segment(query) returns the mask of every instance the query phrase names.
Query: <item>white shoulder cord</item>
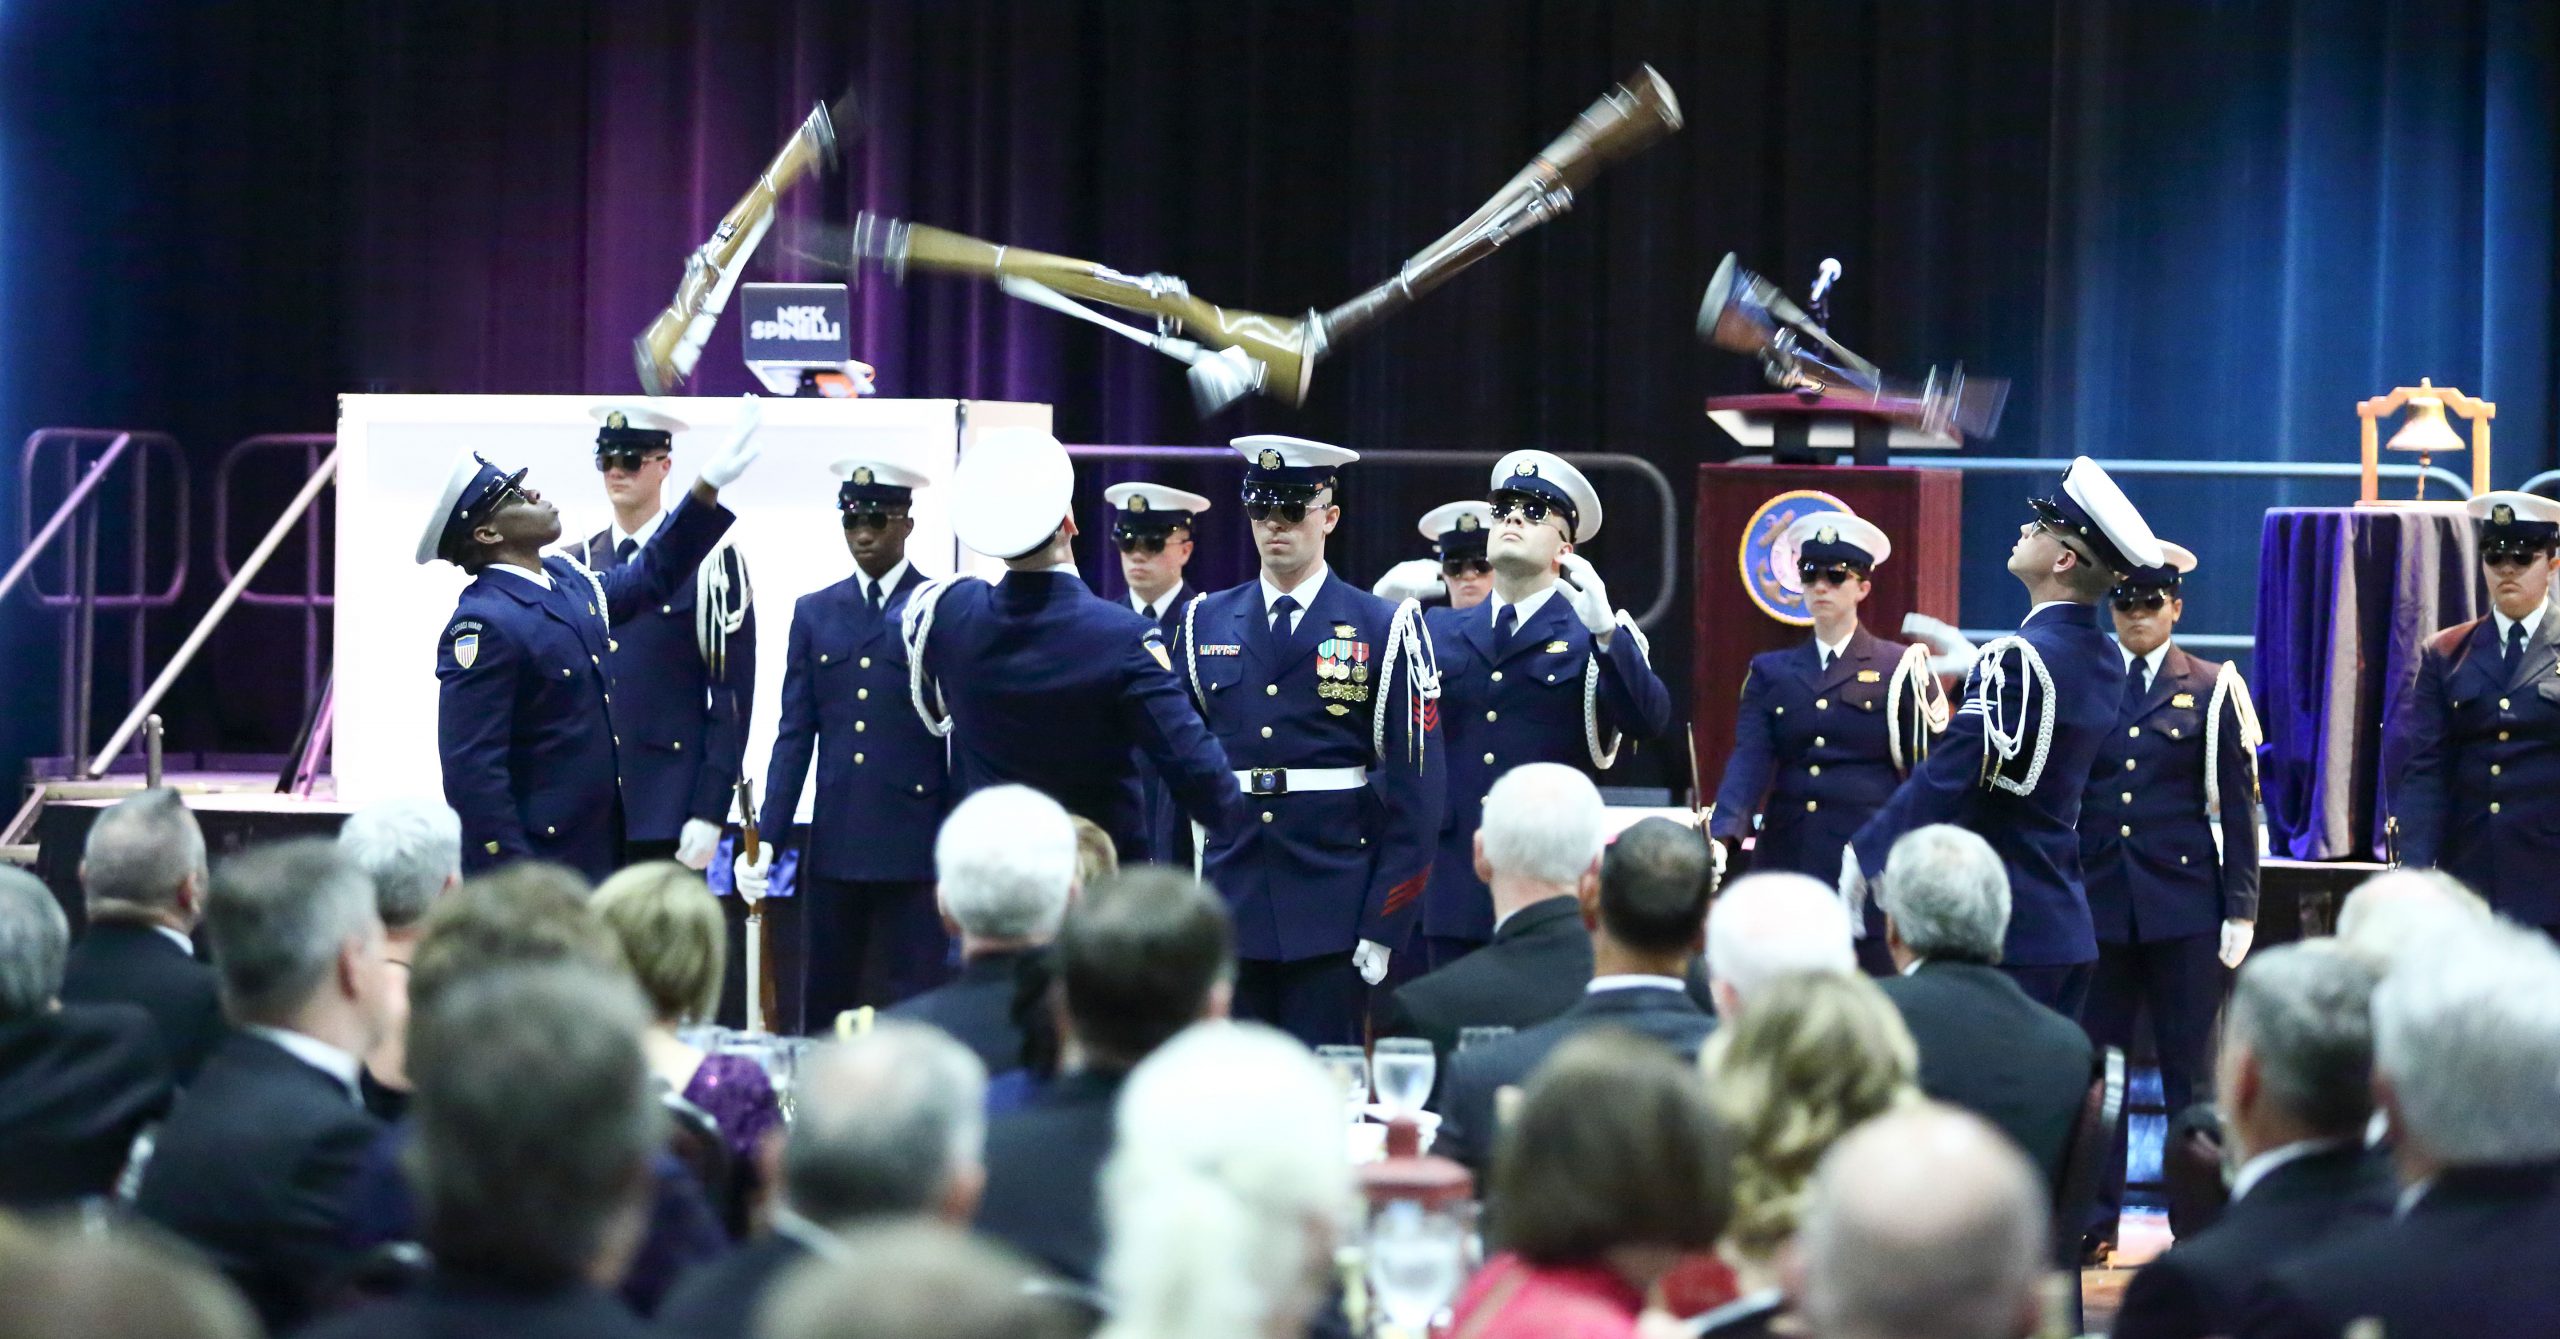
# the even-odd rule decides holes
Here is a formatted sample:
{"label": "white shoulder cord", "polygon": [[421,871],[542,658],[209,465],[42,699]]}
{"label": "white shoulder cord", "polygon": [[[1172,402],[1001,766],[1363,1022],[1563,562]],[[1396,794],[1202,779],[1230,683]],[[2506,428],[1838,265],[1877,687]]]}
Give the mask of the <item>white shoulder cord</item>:
{"label": "white shoulder cord", "polygon": [[1417,766],[1422,763],[1427,732],[1423,727],[1426,704],[1437,700],[1441,691],[1434,649],[1423,624],[1419,602],[1408,597],[1398,605],[1380,655],[1377,690],[1373,705],[1372,749],[1381,763],[1387,759],[1386,742],[1387,708],[1393,694],[1394,676],[1400,657],[1407,662],[1412,709],[1407,713],[1407,755]]}
{"label": "white shoulder cord", "polygon": [[594,610],[607,629],[609,650],[614,648],[610,634],[612,620],[606,595],[598,574],[581,561],[571,550],[563,549],[555,554],[569,563],[588,583],[594,599]]}
{"label": "white shoulder cord", "polygon": [[[725,537],[696,569],[695,630],[697,649],[709,673],[716,678],[726,676],[726,640],[741,630],[752,602],[752,591],[744,558]],[[734,598],[727,568],[732,561],[737,565]]]}
{"label": "white shoulder cord", "polygon": [[1196,632],[1196,612],[1206,594],[1198,594],[1185,604],[1183,612],[1183,636],[1187,676],[1196,708],[1205,720],[1208,706],[1198,671],[1198,644]]}
{"label": "white shoulder cord", "polygon": [[[1596,769],[1605,770],[1613,768],[1624,737],[1622,731],[1612,731],[1604,748],[1600,738],[1597,693],[1597,685],[1601,671],[1596,649],[1587,657],[1583,698],[1586,746]],[[1649,666],[1649,641],[1623,609],[1616,612],[1618,631],[1633,638],[1640,656]]]}
{"label": "white shoulder cord", "polygon": [[2229,661],[2221,665],[2209,700],[2205,744],[2206,817],[2218,823],[2221,810],[2219,771],[2219,740],[2224,702],[2229,699],[2235,710],[2242,746],[2253,780],[2257,769],[2256,750],[2264,738],[2246,682]]}
{"label": "white shoulder cord", "polygon": [[[1981,782],[1988,787],[2023,796],[2030,794],[2038,782],[2049,755],[2054,723],[2054,690],[2050,673],[2034,645],[2021,637],[2013,635],[1996,638],[1981,649],[1967,700],[1961,710],[1982,715],[1985,745]],[[2008,673],[2000,657],[2002,652],[2016,652],[2024,675],[2032,676],[2022,686],[2019,720],[2003,721],[1999,715],[1999,701]],[[2014,780],[2000,770],[2024,752],[2029,720],[2034,722],[2035,748],[2024,778]]]}
{"label": "white shoulder cord", "polygon": [[[1894,671],[1887,693],[1889,757],[1899,775],[1905,775],[1929,754],[1930,736],[1943,731],[1950,717],[1947,702],[1931,667],[1928,647],[1917,643],[1908,645]],[[1911,752],[1906,758],[1901,737],[1903,726],[1902,702],[1908,693],[1912,726]]]}
{"label": "white shoulder cord", "polygon": [[947,737],[953,728],[938,683],[934,689],[933,704],[928,706],[925,695],[926,673],[924,662],[924,648],[930,633],[935,608],[941,595],[951,584],[965,578],[953,577],[929,581],[915,590],[902,614],[901,638],[908,658],[911,702],[920,720],[929,733],[938,738]]}

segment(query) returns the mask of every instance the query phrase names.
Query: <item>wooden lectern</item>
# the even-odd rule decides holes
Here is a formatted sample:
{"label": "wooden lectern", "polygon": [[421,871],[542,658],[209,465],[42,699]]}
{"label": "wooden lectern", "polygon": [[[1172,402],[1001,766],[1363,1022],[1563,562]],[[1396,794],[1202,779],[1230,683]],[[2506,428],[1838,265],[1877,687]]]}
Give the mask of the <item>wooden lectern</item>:
{"label": "wooden lectern", "polygon": [[1710,463],[1699,468],[1696,511],[1693,713],[1703,803],[1711,799],[1732,747],[1740,689],[1752,655],[1796,644],[1811,636],[1810,623],[1786,623],[1767,609],[1768,587],[1756,599],[1743,571],[1746,559],[1756,564],[1751,580],[1766,582],[1769,539],[1794,517],[1830,506],[1815,494],[1827,496],[1880,527],[1894,545],[1891,558],[1874,573],[1875,588],[1860,610],[1868,632],[1893,641],[1911,641],[1899,631],[1904,614],[1916,610],[1955,623],[1958,617],[1962,484],[1958,472],[1907,467],[1834,467]]}

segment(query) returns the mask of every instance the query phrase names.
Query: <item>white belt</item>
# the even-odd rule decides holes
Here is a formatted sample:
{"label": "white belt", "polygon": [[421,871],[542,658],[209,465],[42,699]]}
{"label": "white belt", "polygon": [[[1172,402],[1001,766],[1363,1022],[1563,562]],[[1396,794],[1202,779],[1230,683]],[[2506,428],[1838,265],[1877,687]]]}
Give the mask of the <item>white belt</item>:
{"label": "white belt", "polygon": [[1362,767],[1332,767],[1328,768],[1277,768],[1241,770],[1233,772],[1243,794],[1260,797],[1278,795],[1294,792],[1325,792],[1357,789],[1368,785],[1368,772]]}

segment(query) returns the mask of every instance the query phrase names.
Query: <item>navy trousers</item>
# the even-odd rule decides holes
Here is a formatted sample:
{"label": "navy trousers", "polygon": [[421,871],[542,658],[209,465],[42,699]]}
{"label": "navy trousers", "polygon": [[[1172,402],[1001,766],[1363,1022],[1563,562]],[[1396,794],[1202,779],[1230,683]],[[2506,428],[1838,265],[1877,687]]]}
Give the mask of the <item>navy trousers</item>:
{"label": "navy trousers", "polygon": [[1361,1044],[1369,990],[1353,966],[1349,952],[1290,962],[1239,960],[1233,1000],[1234,1016],[1275,1026],[1310,1046],[1333,1044]]}
{"label": "navy trousers", "polygon": [[2029,997],[2076,1022],[2090,993],[2095,967],[2094,962],[2044,966],[2015,966],[2003,964],[2001,969],[2014,979]]}
{"label": "navy trousers", "polygon": [[874,882],[813,878],[804,880],[798,895],[805,948],[803,990],[806,1029],[823,1034],[842,1011],[865,1006],[885,1007],[945,983],[953,974],[953,944],[941,922],[931,882]]}
{"label": "navy trousers", "polygon": [[[2141,943],[2100,943],[2098,960],[2081,1021],[2094,1046],[2116,1046],[2132,1056],[2138,1019],[2147,1008],[2166,1110],[2173,1115],[2194,1105],[2208,1087],[2215,1025],[2230,972],[2218,961],[2219,932]],[[2119,1126],[2118,1144],[2098,1199],[2091,1230],[2108,1236],[2121,1209],[2126,1172],[2128,1120]]]}

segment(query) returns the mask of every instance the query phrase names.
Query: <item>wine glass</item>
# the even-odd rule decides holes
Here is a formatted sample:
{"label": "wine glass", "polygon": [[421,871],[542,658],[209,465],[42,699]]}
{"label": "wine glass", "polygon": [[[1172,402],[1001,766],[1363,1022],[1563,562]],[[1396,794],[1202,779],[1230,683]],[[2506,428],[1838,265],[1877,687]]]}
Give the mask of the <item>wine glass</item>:
{"label": "wine glass", "polygon": [[1455,1218],[1410,1200],[1398,1200],[1383,1207],[1369,1225],[1366,1254],[1368,1281],[1377,1310],[1392,1332],[1419,1339],[1459,1292],[1466,1273],[1465,1225]]}
{"label": "wine glass", "polygon": [[1378,1100],[1389,1120],[1420,1114],[1431,1093],[1436,1073],[1436,1057],[1432,1044],[1425,1038],[1393,1037],[1377,1040],[1372,1064]]}
{"label": "wine glass", "polygon": [[1324,1045],[1316,1048],[1316,1057],[1343,1090],[1350,1120],[1357,1121],[1369,1099],[1370,1079],[1368,1058],[1362,1047],[1351,1045]]}

